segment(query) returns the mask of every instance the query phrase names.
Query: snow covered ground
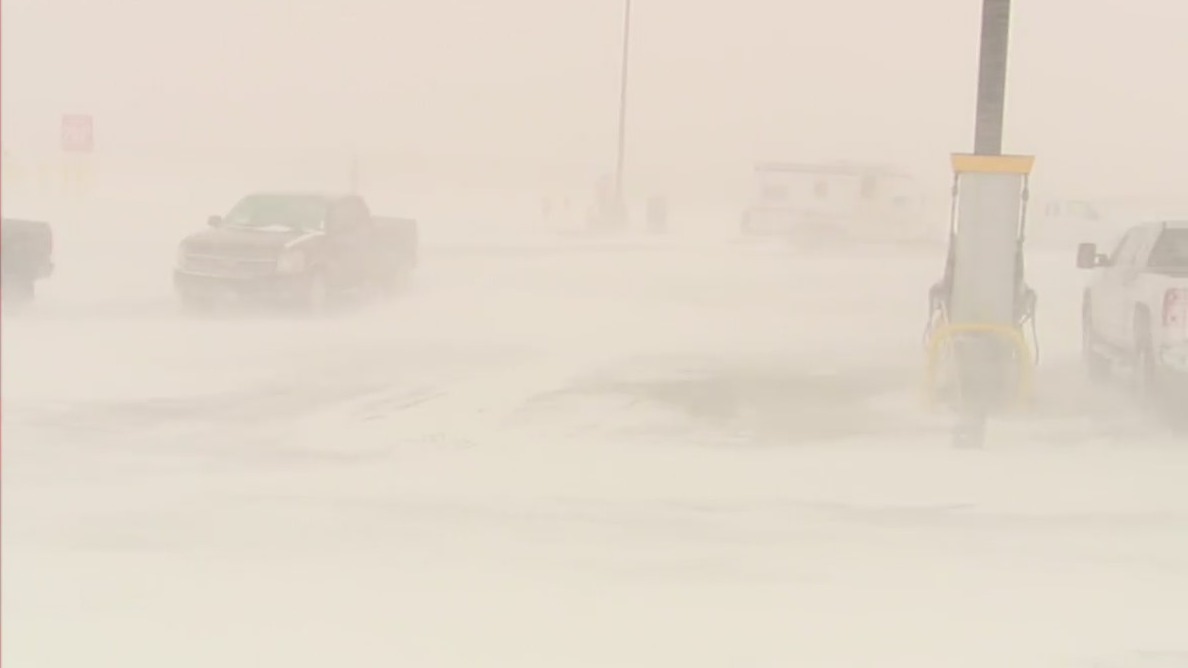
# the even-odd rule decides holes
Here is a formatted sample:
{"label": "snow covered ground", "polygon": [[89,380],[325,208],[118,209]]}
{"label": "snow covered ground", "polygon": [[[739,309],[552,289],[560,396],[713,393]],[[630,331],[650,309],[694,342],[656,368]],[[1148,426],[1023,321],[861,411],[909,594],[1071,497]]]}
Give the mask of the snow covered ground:
{"label": "snow covered ground", "polygon": [[167,281],[180,224],[149,226],[128,221],[59,230],[59,274],[45,284],[35,312],[5,317],[3,331],[3,661],[21,667],[492,666],[715,666],[1188,666],[1188,451],[1164,427],[1129,408],[1114,392],[1086,387],[1077,368],[1079,286],[1070,251],[1033,256],[1044,349],[1035,414],[995,423],[986,451],[952,451],[946,416],[924,413],[918,398],[926,290],[942,263],[938,250],[876,248],[803,252],[770,244],[728,244],[705,239],[593,244],[543,242],[500,248],[431,241],[414,287],[399,300],[323,321],[251,317],[198,320],[177,315]]}

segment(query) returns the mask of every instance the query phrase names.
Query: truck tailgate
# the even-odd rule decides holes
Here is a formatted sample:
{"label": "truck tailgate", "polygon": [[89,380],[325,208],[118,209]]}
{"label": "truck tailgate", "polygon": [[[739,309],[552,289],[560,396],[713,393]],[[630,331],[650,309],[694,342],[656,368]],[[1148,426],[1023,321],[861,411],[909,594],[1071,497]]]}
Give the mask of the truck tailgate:
{"label": "truck tailgate", "polygon": [[373,223],[376,229],[379,243],[403,260],[415,262],[418,254],[419,238],[419,232],[417,220],[409,218],[373,216]]}
{"label": "truck tailgate", "polygon": [[1162,309],[1163,341],[1161,355],[1164,366],[1181,371],[1188,371],[1188,288],[1175,285],[1164,288]]}

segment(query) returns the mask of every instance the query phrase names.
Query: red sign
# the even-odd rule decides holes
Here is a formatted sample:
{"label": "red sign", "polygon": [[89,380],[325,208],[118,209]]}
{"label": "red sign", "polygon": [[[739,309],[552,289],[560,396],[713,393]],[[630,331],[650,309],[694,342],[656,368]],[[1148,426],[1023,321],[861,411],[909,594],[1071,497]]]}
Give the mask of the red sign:
{"label": "red sign", "polygon": [[62,117],[61,128],[61,142],[62,150],[69,152],[92,152],[94,145],[93,122],[92,116],[84,114],[67,114]]}

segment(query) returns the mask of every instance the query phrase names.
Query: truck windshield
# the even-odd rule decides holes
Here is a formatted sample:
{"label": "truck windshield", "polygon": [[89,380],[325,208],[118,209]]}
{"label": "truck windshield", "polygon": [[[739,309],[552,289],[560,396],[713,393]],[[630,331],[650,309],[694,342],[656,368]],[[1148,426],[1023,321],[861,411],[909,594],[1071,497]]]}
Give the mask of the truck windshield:
{"label": "truck windshield", "polygon": [[1152,250],[1149,262],[1150,267],[1162,269],[1188,269],[1188,228],[1181,229],[1166,229],[1160,236]]}
{"label": "truck windshield", "polygon": [[328,206],[324,197],[306,195],[272,195],[258,194],[248,196],[238,202],[223,220],[229,226],[259,229],[272,228],[281,228],[305,231],[322,230]]}

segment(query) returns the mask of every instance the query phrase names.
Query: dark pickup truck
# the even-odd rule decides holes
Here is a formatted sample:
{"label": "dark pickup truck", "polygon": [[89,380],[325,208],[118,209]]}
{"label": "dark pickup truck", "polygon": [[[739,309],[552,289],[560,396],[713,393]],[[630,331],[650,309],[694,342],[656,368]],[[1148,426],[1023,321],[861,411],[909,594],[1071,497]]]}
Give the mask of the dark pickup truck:
{"label": "dark pickup truck", "polygon": [[36,282],[51,275],[54,269],[53,260],[53,234],[51,226],[47,222],[10,218],[3,218],[0,222],[0,289],[6,302],[27,303],[34,298]]}
{"label": "dark pickup truck", "polygon": [[174,287],[185,308],[205,310],[227,302],[253,302],[295,307],[316,313],[339,299],[354,294],[391,294],[397,291],[417,264],[418,230],[416,220],[373,216],[365,201],[357,195],[334,195],[303,193],[255,193],[242,198],[225,216],[210,216],[209,229],[192,234],[181,241],[174,276]]}

